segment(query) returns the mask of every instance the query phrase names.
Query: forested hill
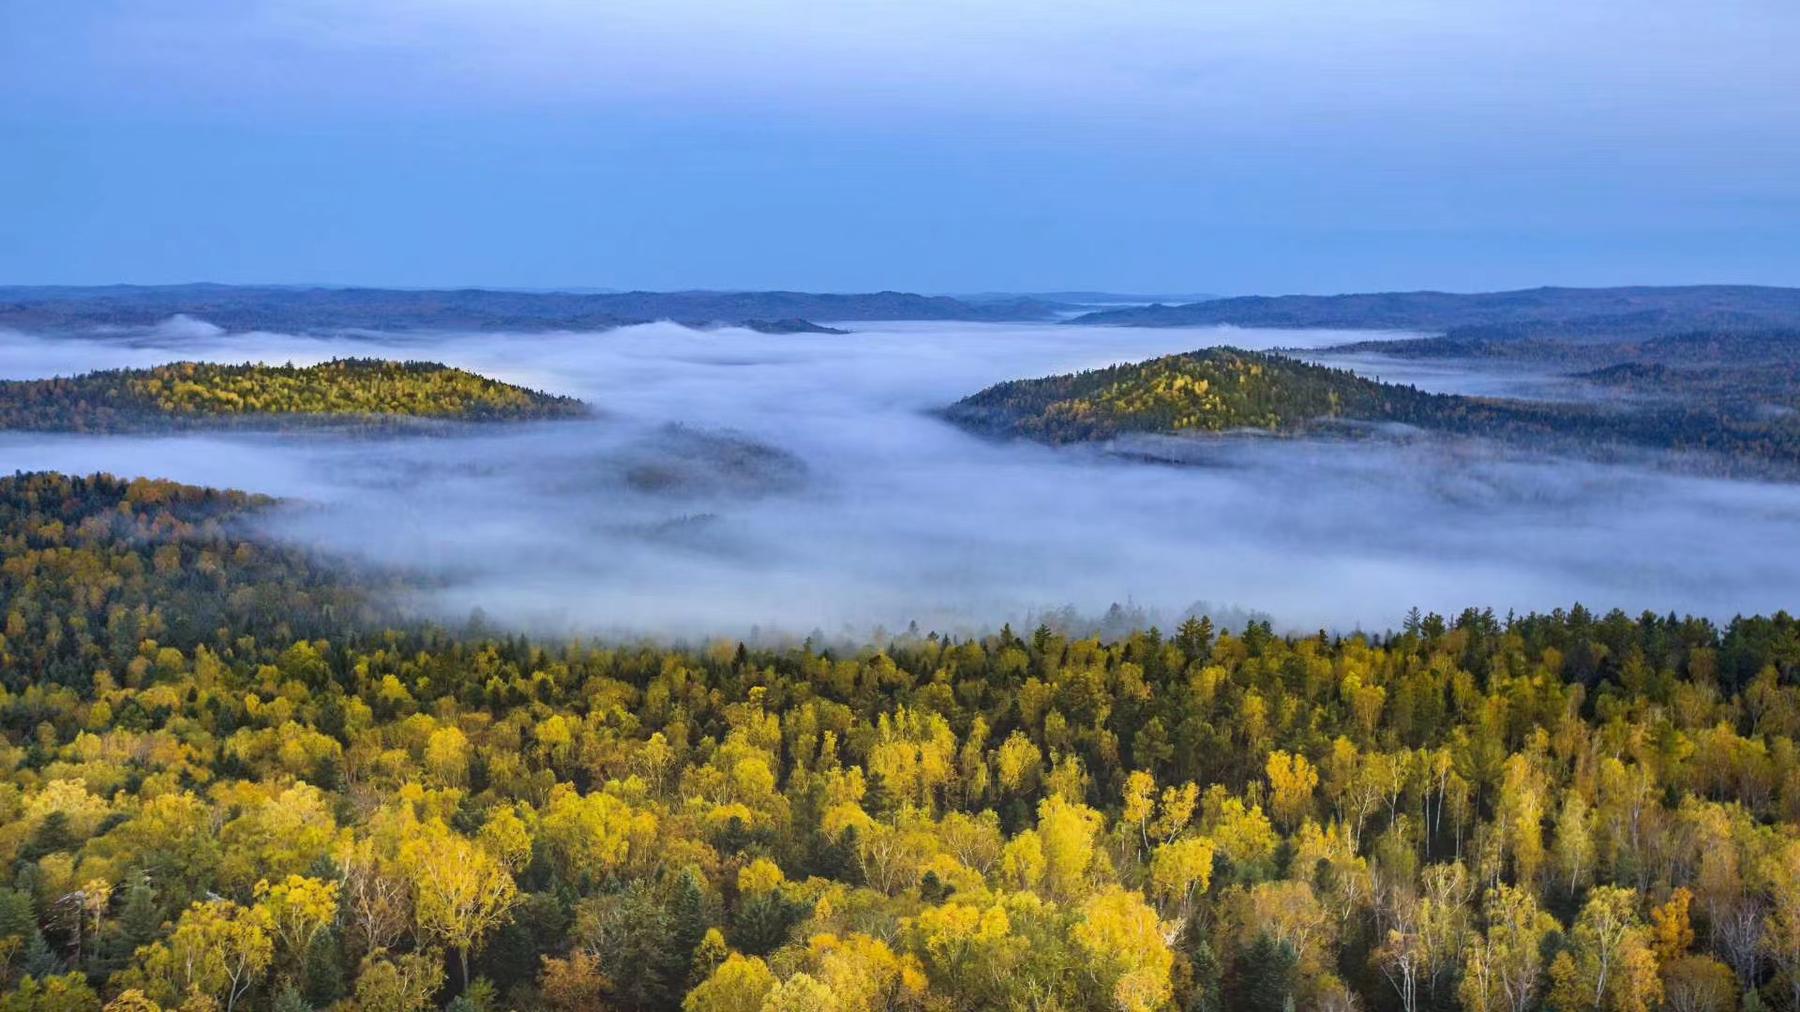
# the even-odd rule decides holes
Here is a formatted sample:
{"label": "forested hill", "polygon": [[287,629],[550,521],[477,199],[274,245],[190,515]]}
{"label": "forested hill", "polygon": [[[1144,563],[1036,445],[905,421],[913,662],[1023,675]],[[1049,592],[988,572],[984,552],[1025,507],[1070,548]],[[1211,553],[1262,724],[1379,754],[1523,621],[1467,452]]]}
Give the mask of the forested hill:
{"label": "forested hill", "polygon": [[1363,379],[1347,371],[1309,364],[1285,356],[1215,348],[1080,373],[1002,383],[967,398],[948,409],[950,418],[971,427],[1058,442],[1104,439],[1130,432],[1221,432],[1244,429],[1291,433],[1322,419],[1399,420],[1418,422],[1451,409],[1457,400]]}
{"label": "forested hill", "polygon": [[1503,620],[1486,611],[1415,617],[1386,637],[1279,636],[1263,623],[1226,631],[1201,618],[1104,642],[1041,629],[968,640],[913,634],[854,650],[553,642],[378,622],[355,583],[244,532],[263,500],[167,483],[29,474],[0,481],[0,1008],[8,1012],[308,1012],[674,1012],[1052,1009],[1086,1012],[1361,1010],[1368,1012],[1786,1012],[1800,1000],[1800,625],[1786,615],[1730,622],[1574,610]]}
{"label": "forested hill", "polygon": [[783,332],[811,329],[813,321],[898,320],[963,320],[982,321],[1047,319],[1068,307],[1030,298],[969,301],[897,292],[842,294],[707,291],[596,293],[505,291],[473,289],[432,291],[383,289],[182,285],[155,286],[0,288],[0,327],[27,329],[73,329],[97,327],[149,327],[180,314],[233,331],[264,329],[299,331],[445,329],[542,331],[547,330],[598,330],[659,320],[702,326],[722,324],[785,328]]}
{"label": "forested hill", "polygon": [[1348,371],[1303,362],[1281,355],[1215,348],[1080,373],[1002,383],[959,401],[944,412],[949,419],[976,431],[1059,443],[1104,440],[1127,434],[1222,433],[1241,430],[1293,435],[1351,422],[1403,424],[1417,428],[1584,451],[1634,447],[1681,451],[1686,465],[1722,472],[1745,472],[1792,478],[1800,473],[1800,421],[1792,412],[1768,411],[1760,404],[1695,399],[1635,405],[1522,401],[1426,393],[1413,388],[1364,379]]}
{"label": "forested hill", "polygon": [[434,363],[342,358],[314,366],[228,365],[186,362],[141,369],[99,371],[65,379],[0,381],[0,428],[79,431],[109,431],[216,426],[424,419],[488,422],[582,417],[590,410],[578,400],[542,393]]}
{"label": "forested hill", "polygon": [[1400,292],[1314,296],[1307,295],[1234,297],[1187,304],[1113,309],[1086,314],[1069,321],[1074,324],[1161,327],[1229,324],[1248,327],[1383,329],[1442,331],[1468,327],[1510,327],[1516,336],[1553,336],[1574,340],[1602,340],[1621,335],[1647,335],[1697,329],[1742,329],[1800,326],[1800,289],[1750,286],[1688,286],[1682,287],[1546,288],[1490,293]]}

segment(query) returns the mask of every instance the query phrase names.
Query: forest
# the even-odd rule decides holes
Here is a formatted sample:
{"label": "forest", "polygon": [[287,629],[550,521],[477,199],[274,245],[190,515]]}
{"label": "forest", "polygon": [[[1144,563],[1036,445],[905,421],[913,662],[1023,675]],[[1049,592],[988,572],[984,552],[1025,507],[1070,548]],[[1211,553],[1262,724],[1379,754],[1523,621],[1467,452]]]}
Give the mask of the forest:
{"label": "forest", "polygon": [[1800,1009],[1800,624],[1785,614],[1730,621],[1613,613],[1417,615],[1387,634],[1277,635],[1265,622],[1220,629],[1203,616],[1102,641],[1047,627],[964,639],[915,630],[861,644],[540,641],[470,623],[444,628],[393,612],[404,574],[370,571],[259,538],[249,524],[270,499],[163,482],[35,473],[0,480],[0,1011],[541,1010],[1325,1010],[1329,1012],[1726,1012]]}
{"label": "forest", "polygon": [[146,369],[108,370],[52,379],[0,381],[0,428],[103,432],[246,424],[260,427],[278,419],[283,424],[408,418],[471,421],[527,420],[582,417],[590,412],[580,401],[534,391],[436,363],[357,359],[335,359],[313,366],[179,362]]}
{"label": "forest", "polygon": [[[1591,384],[1642,394],[1631,402],[1557,402],[1430,393],[1278,354],[1219,347],[1072,374],[1001,383],[960,401],[945,411],[946,417],[975,431],[1061,443],[1106,440],[1133,433],[1182,434],[1257,431],[1269,434],[1349,433],[1344,423],[1394,423],[1415,428],[1600,455],[1630,447],[1675,451],[1686,456],[1681,465],[1708,472],[1792,477],[1800,460],[1800,421],[1792,406],[1791,370],[1766,363],[1679,369],[1635,362],[1580,374]],[[1724,361],[1715,341],[1672,345],[1706,361]]]}

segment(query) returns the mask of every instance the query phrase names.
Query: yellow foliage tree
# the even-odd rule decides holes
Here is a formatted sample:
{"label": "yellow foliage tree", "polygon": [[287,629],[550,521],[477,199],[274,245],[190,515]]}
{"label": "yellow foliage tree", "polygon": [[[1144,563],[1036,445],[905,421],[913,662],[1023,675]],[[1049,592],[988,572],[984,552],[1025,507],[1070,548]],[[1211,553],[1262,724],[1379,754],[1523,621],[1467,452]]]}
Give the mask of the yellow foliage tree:
{"label": "yellow foliage tree", "polygon": [[196,903],[183,913],[168,938],[136,953],[145,979],[144,991],[163,1004],[172,1004],[194,993],[220,1002],[230,1012],[253,986],[272,961],[273,951],[266,912],[222,899]]}
{"label": "yellow foliage tree", "polygon": [[434,821],[424,824],[425,831],[402,847],[400,858],[413,884],[415,928],[421,938],[443,944],[457,953],[464,987],[468,982],[468,954],[508,920],[518,892],[507,868],[483,848]]}
{"label": "yellow foliage tree", "polygon": [[1266,763],[1266,774],[1271,790],[1270,805],[1276,819],[1285,827],[1294,827],[1311,812],[1313,793],[1319,782],[1319,773],[1304,756],[1277,750],[1269,753]]}
{"label": "yellow foliage tree", "polygon": [[338,909],[339,882],[294,875],[272,885],[265,880],[258,883],[255,891],[274,937],[283,953],[290,959],[302,959],[315,937],[335,920]]}
{"label": "yellow foliage tree", "polygon": [[1569,935],[1570,947],[1558,955],[1551,968],[1552,986],[1550,1000],[1560,1010],[1592,1009],[1596,1012],[1650,1012],[1664,996],[1650,934],[1637,916],[1635,891],[1617,887],[1600,886],[1593,889]]}
{"label": "yellow foliage tree", "polygon": [[1095,859],[1095,839],[1103,824],[1101,814],[1084,805],[1071,803],[1054,795],[1039,803],[1037,833],[1044,859],[1043,885],[1053,895],[1060,897],[1075,897],[1085,890],[1086,877]]}
{"label": "yellow foliage tree", "polygon": [[1195,897],[1206,891],[1211,881],[1215,851],[1212,841],[1204,837],[1188,837],[1157,846],[1153,852],[1150,867],[1150,880],[1153,891],[1165,914],[1184,924],[1191,913]]}
{"label": "yellow foliage tree", "polygon": [[765,1000],[778,985],[777,978],[762,959],[732,953],[713,971],[711,975],[688,994],[683,1003],[684,1012],[759,1012]]}
{"label": "yellow foliage tree", "polygon": [[1090,971],[1102,974],[1121,1012],[1150,1012],[1165,1007],[1171,996],[1170,972],[1175,961],[1154,910],[1145,905],[1137,893],[1112,886],[1085,900],[1072,934],[1077,945],[1091,959]]}

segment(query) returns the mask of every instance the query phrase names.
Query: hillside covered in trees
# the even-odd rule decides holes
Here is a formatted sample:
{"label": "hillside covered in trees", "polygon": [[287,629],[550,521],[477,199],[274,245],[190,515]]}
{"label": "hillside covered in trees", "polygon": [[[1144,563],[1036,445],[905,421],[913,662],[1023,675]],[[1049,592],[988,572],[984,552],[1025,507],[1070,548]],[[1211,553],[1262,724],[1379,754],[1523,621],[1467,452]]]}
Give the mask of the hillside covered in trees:
{"label": "hillside covered in trees", "polygon": [[38,475],[0,479],[0,1009],[25,1010],[692,1010],[1064,1009],[1427,1012],[1717,1012],[1800,1007],[1800,626],[1786,615],[1712,623],[1658,615],[1417,616],[1388,636],[1278,636],[1262,623],[1225,631],[1200,618],[1103,642],[1044,629],[965,640],[913,633],[865,646],[552,642],[422,625],[388,613],[384,579],[257,539],[248,523],[268,500],[159,482]]}
{"label": "hillside covered in trees", "polygon": [[[1791,411],[1767,411],[1769,405],[1737,397],[1663,397],[1652,403],[1546,402],[1427,393],[1412,387],[1369,380],[1343,369],[1303,362],[1286,356],[1221,347],[1079,373],[999,383],[950,406],[945,417],[976,431],[1060,443],[1106,440],[1129,434],[1218,434],[1245,430],[1284,435],[1348,430],[1343,423],[1395,423],[1428,430],[1588,452],[1633,447],[1678,451],[1692,456],[1684,463],[1708,469],[1791,476],[1800,461],[1800,424]],[[1657,382],[1657,376],[1600,374],[1591,380],[1623,388]],[[1696,391],[1707,382],[1705,371],[1689,372]],[[1779,373],[1764,380],[1779,386]]]}
{"label": "hillside covered in trees", "polygon": [[1219,432],[1247,429],[1281,432],[1298,431],[1322,419],[1425,420],[1448,409],[1455,400],[1359,378],[1351,372],[1302,362],[1284,356],[1220,347],[1084,372],[998,384],[956,403],[949,411],[950,418],[970,426],[1058,442],[1104,439],[1128,432]]}
{"label": "hillside covered in trees", "polygon": [[585,417],[589,410],[578,400],[541,393],[435,363],[356,359],[339,359],[312,366],[180,362],[146,369],[108,370],[55,379],[0,381],[0,428],[101,432],[146,429],[361,421],[410,418],[483,422]]}

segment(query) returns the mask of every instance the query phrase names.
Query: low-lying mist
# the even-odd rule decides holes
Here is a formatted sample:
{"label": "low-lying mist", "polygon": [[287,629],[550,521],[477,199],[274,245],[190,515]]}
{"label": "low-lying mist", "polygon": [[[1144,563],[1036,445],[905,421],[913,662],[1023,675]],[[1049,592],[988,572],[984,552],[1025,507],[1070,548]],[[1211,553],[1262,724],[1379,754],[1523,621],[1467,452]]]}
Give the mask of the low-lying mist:
{"label": "low-lying mist", "polygon": [[1569,605],[1699,613],[1715,617],[1792,607],[1800,581],[1800,554],[1786,550],[1800,526],[1800,486],[1698,479],[1647,466],[1588,463],[1448,439],[1322,441],[1237,438],[1183,446],[1184,467],[1091,448],[991,442],[955,429],[930,412],[991,383],[1227,343],[1249,348],[1325,346],[1365,336],[1339,332],[1080,328],[1049,325],[855,324],[851,336],[762,334],[653,325],[601,333],[311,336],[225,333],[181,319],[150,333],[62,337],[0,333],[0,377],[23,378],[188,359],[306,363],[346,355],[431,359],[589,401],[601,412],[593,421],[479,428],[454,437],[345,438],[324,433],[100,437],[0,432],[0,469],[139,474],[266,492],[299,500],[266,520],[271,535],[429,574],[436,589],[417,604],[451,620],[478,608],[493,620],[538,630],[695,636],[771,631],[864,634],[878,626],[977,631],[1067,606],[1092,615],[1124,601],[1167,623],[1199,600],[1269,613],[1281,628],[1391,628],[1409,608],[1527,610]]}

